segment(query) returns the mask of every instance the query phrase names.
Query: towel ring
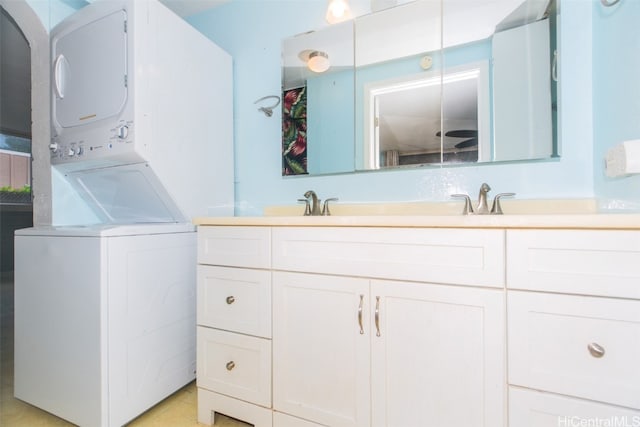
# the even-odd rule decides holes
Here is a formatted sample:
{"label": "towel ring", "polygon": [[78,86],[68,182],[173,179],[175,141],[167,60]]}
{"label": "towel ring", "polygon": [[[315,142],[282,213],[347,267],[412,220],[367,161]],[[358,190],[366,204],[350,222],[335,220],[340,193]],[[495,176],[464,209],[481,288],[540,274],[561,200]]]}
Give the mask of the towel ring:
{"label": "towel ring", "polygon": [[273,109],[279,105],[281,101],[279,96],[271,95],[273,96],[266,96],[259,99],[254,102],[255,105],[259,102],[269,99],[275,99],[276,101],[275,105],[269,106],[265,106],[258,108],[258,111],[260,111],[264,113],[266,117],[271,117],[273,113]]}

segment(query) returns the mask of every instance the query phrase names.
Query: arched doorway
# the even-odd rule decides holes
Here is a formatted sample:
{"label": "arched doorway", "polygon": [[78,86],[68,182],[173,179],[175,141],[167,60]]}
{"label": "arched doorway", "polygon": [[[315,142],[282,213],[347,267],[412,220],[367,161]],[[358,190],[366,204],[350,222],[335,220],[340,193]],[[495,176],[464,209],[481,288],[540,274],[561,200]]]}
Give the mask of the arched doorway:
{"label": "arched doorway", "polygon": [[[49,122],[49,64],[48,34],[38,16],[24,0],[0,0],[0,6],[10,18],[10,24],[17,26],[22,37],[27,41],[30,52],[31,106],[30,128],[31,139],[31,165],[33,200],[33,214],[27,212],[29,223],[43,225],[51,223],[51,185],[48,144],[50,139]],[[11,270],[0,276],[0,359],[4,361],[13,359],[13,279]],[[13,270],[13,232],[8,230],[0,230],[3,243],[0,251],[3,269],[7,263]],[[4,408],[11,407],[13,388],[12,382],[3,381],[0,392],[2,395]],[[12,364],[3,363],[0,376],[13,378],[13,368]],[[11,414],[11,410],[3,411],[0,415],[0,424],[4,425],[5,417]],[[20,224],[14,224],[7,228],[20,228]],[[10,243],[9,247],[5,246],[5,241]],[[5,216],[1,211],[0,215]]]}
{"label": "arched doorway", "polygon": [[0,5],[17,25],[29,44],[31,61],[31,149],[32,162],[31,171],[32,176],[33,220],[34,225],[46,225],[51,224],[51,178],[49,157],[50,127],[49,78],[49,41],[48,33],[36,13],[25,0],[0,0]]}
{"label": "arched doorway", "polygon": [[13,271],[14,257],[13,235],[15,230],[32,226],[33,215],[30,190],[31,182],[31,75],[30,48],[25,36],[13,19],[4,9],[0,6],[0,256],[0,273],[9,274]]}

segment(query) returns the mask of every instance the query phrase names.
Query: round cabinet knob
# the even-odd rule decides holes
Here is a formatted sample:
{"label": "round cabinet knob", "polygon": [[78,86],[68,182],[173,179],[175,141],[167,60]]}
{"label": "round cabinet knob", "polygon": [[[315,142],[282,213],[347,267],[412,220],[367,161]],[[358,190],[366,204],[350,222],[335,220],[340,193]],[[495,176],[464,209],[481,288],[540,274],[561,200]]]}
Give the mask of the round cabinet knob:
{"label": "round cabinet knob", "polygon": [[228,296],[226,299],[226,303],[230,305],[234,303],[235,301],[235,297],[233,296]]}
{"label": "round cabinet knob", "polygon": [[433,64],[433,60],[431,56],[425,56],[420,59],[420,65],[423,70],[427,70],[431,68]]}
{"label": "round cabinet knob", "polygon": [[123,139],[127,138],[129,131],[128,126],[124,125],[126,126],[120,126],[117,131],[117,136],[119,139]]}
{"label": "round cabinet knob", "polygon": [[226,365],[226,369],[229,371],[233,370],[235,368],[235,364],[234,361],[229,361]]}
{"label": "round cabinet knob", "polygon": [[57,142],[53,142],[49,144],[50,151],[54,153],[58,151],[59,147],[59,144]]}
{"label": "round cabinet knob", "polygon": [[590,343],[587,347],[591,355],[596,358],[602,358],[605,354],[605,348],[600,345],[596,343]]}

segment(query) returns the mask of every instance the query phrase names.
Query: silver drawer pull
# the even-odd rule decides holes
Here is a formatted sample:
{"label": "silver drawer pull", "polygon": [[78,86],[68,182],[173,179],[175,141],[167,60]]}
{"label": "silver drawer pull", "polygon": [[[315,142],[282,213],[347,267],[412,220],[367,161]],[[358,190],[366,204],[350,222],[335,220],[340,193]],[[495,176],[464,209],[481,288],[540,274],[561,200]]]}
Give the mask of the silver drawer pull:
{"label": "silver drawer pull", "polygon": [[360,329],[360,334],[364,334],[363,323],[363,308],[364,296],[362,293],[360,296],[360,300],[358,310],[358,322]]}
{"label": "silver drawer pull", "polygon": [[230,305],[234,303],[235,301],[235,297],[233,296],[228,296],[226,299],[226,303]]}
{"label": "silver drawer pull", "polygon": [[229,371],[233,370],[235,368],[235,364],[234,361],[229,361],[226,365],[226,369]]}
{"label": "silver drawer pull", "polygon": [[596,343],[590,343],[587,347],[591,355],[596,358],[600,358],[604,356],[605,354],[605,350],[603,347]]}
{"label": "silver drawer pull", "polygon": [[376,296],[375,316],[374,321],[375,319],[376,334],[377,338],[381,336],[380,327],[380,296]]}

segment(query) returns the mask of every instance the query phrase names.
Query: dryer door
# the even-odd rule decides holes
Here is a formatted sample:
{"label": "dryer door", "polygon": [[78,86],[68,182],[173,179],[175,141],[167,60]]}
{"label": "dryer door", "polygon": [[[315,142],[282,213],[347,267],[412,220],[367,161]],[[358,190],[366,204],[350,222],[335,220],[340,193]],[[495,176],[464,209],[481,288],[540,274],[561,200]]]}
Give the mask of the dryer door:
{"label": "dryer door", "polygon": [[66,128],[82,125],[117,115],[122,111],[127,100],[128,91],[127,84],[127,50],[126,13],[123,9],[76,28],[58,33],[52,39],[53,74],[52,81],[54,96],[53,110],[54,118],[59,126]]}

